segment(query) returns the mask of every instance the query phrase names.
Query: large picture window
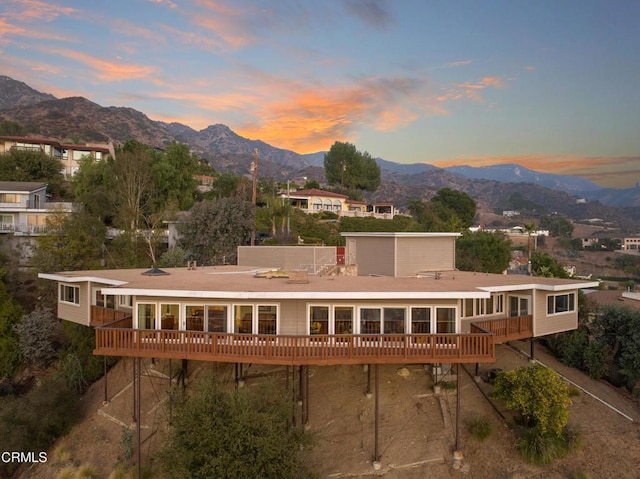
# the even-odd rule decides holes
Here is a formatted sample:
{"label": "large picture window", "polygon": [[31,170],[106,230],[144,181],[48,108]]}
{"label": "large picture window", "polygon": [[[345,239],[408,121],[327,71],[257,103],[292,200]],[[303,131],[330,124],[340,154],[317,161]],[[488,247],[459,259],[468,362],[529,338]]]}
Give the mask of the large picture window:
{"label": "large picture window", "polygon": [[334,330],[335,334],[351,334],[353,330],[354,307],[350,306],[336,306],[334,309]]}
{"label": "large picture window", "polygon": [[144,303],[139,303],[137,308],[138,316],[138,329],[156,329],[156,304]]}
{"label": "large picture window", "polygon": [[62,284],[60,286],[60,296],[59,298],[60,302],[71,304],[78,305],[80,304],[79,293],[79,287]]}
{"label": "large picture window", "polygon": [[547,298],[547,314],[551,315],[575,311],[576,306],[575,303],[575,293],[567,293],[569,294],[549,295]]}
{"label": "large picture window", "polygon": [[456,309],[447,307],[436,307],[436,334],[447,334],[456,332]]}
{"label": "large picture window", "polygon": [[411,334],[431,334],[431,308],[425,307],[412,307],[411,310]]}

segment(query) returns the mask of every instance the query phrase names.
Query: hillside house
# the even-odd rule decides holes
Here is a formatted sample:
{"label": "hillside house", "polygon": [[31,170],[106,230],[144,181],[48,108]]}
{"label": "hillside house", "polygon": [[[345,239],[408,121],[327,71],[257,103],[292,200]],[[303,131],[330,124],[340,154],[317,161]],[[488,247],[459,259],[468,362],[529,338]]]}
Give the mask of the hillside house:
{"label": "hillside house", "polygon": [[283,200],[289,202],[292,207],[299,209],[307,213],[318,213],[324,211],[329,211],[334,213],[339,216],[358,217],[371,217],[383,219],[392,219],[397,212],[394,206],[390,203],[378,203],[371,205],[361,201],[352,200],[346,195],[318,189],[305,189],[301,190],[288,190],[280,195]]}
{"label": "hillside house", "polygon": [[69,213],[73,211],[73,204],[68,202],[50,202],[46,192],[47,188],[47,183],[31,182],[8,182],[0,181],[0,234],[12,234],[16,236],[32,236],[41,234],[44,230],[48,216],[57,212]]}
{"label": "hillside house", "polygon": [[[140,358],[163,358],[189,360],[235,363],[237,384],[244,364],[286,365],[287,377],[298,368],[299,385],[292,388],[300,393],[302,424],[309,424],[309,366],[366,364],[369,381],[372,368],[375,376],[374,463],[379,463],[378,432],[379,364],[416,364],[491,363],[496,361],[495,344],[509,340],[532,338],[577,328],[578,313],[578,289],[596,287],[598,282],[463,272],[455,270],[455,243],[458,233],[350,233],[346,235],[346,263],[341,274],[310,274],[306,271],[277,269],[296,250],[303,251],[305,247],[284,247],[276,253],[271,247],[251,247],[253,258],[259,257],[272,267],[229,266],[172,268],[165,271],[136,269],[41,273],[38,277],[58,282],[58,315],[61,319],[96,328],[96,355],[134,357],[133,405],[140,404]],[[458,408],[462,391],[455,396]],[[311,254],[323,255],[328,252],[320,250]],[[138,420],[137,437],[141,434]]]}
{"label": "hillside house", "polygon": [[29,137],[7,136],[0,136],[0,154],[12,150],[38,151],[43,152],[53,158],[60,160],[63,163],[62,174],[67,177],[73,177],[79,168],[79,160],[86,157],[90,157],[96,160],[101,160],[107,157],[108,154],[114,155],[112,144],[90,144],[84,145],[65,143],[61,143],[55,140],[45,138]]}
{"label": "hillside house", "polygon": [[[467,363],[495,361],[494,343],[514,339],[531,338],[577,328],[578,288],[598,286],[595,281],[486,274],[455,271],[455,234],[419,233],[351,233],[347,235],[346,262],[356,261],[357,275],[309,275],[263,267],[225,266],[169,269],[163,274],[141,270],[110,270],[67,272],[38,275],[58,283],[58,314],[61,319],[96,327],[96,354],[123,356],[181,358],[223,362],[288,364],[292,365],[370,363]],[[270,248],[253,247],[269,256]]]}

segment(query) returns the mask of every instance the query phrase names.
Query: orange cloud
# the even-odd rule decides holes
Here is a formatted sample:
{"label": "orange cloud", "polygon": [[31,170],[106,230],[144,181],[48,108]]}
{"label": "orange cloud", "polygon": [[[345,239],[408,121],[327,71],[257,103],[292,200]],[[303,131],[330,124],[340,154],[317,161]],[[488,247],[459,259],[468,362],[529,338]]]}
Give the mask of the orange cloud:
{"label": "orange cloud", "polygon": [[55,49],[49,49],[49,53],[55,54],[69,58],[90,67],[94,70],[94,75],[100,80],[109,82],[136,79],[149,79],[155,82],[160,82],[154,77],[158,72],[157,67],[115,62],[105,60],[97,58],[79,51],[61,48]]}

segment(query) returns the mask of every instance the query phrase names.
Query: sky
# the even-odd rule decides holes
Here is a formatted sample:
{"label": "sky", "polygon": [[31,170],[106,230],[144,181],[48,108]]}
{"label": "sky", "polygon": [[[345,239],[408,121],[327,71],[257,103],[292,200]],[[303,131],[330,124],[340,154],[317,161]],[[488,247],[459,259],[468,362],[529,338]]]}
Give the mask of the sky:
{"label": "sky", "polygon": [[360,150],[396,163],[426,163],[439,166],[515,163],[538,171],[581,176],[603,186],[632,187],[640,180],[640,0],[433,0],[55,0],[1,0],[0,5],[0,72],[55,97],[82,96],[103,106],[127,106],[143,112],[154,121],[179,122],[198,130],[214,124],[225,124],[241,136],[300,153],[327,151],[335,141],[351,142]]}

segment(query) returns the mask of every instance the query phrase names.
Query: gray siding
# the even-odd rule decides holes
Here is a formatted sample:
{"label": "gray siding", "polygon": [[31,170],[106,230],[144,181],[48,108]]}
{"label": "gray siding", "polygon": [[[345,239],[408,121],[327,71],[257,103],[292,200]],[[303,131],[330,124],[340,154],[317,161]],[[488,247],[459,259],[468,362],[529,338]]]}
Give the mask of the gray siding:
{"label": "gray siding", "polygon": [[395,254],[395,239],[391,237],[356,237],[356,256],[355,260],[358,267],[358,275],[368,275],[375,274],[389,276],[395,276],[395,266],[394,262]]}
{"label": "gray siding", "polygon": [[422,238],[400,237],[397,238],[396,265],[396,276],[413,276],[422,271],[450,271],[455,269],[455,238],[450,237],[438,238]]}

